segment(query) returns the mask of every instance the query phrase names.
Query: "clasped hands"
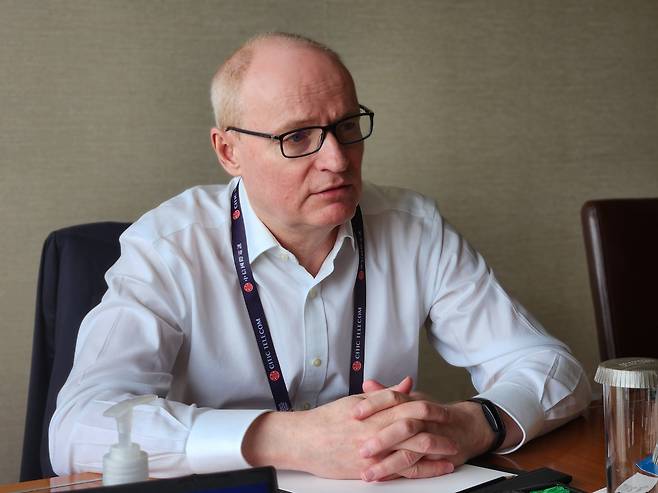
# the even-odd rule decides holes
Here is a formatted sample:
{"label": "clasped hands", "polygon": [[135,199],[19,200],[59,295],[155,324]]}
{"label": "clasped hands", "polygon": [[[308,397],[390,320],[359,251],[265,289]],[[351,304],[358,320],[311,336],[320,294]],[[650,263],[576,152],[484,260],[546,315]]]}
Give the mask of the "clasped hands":
{"label": "clasped hands", "polygon": [[283,469],[303,470],[318,476],[339,479],[351,479],[360,478],[366,481],[381,481],[398,477],[421,478],[437,476],[449,473],[470,458],[486,451],[494,438],[478,403],[464,402],[447,405],[434,402],[422,394],[411,392],[413,382],[409,376],[396,385],[388,388],[373,380],[364,381],[363,394],[345,397],[308,411],[289,413],[268,413],[260,417],[248,431],[243,442],[243,455],[253,466],[270,464]]}
{"label": "clasped hands", "polygon": [[448,430],[451,419],[449,408],[431,401],[421,394],[411,393],[412,381],[408,376],[400,384],[387,389],[377,382],[370,380],[365,382],[361,401],[355,404],[352,411],[353,418],[364,422],[370,420],[383,426],[374,434],[361,443],[358,452],[361,457],[368,460],[365,469],[361,471],[360,477],[365,481],[386,480],[401,476],[411,478],[418,478],[436,476],[452,472],[455,466],[463,462],[458,459],[459,450],[458,441],[450,437],[455,433]]}

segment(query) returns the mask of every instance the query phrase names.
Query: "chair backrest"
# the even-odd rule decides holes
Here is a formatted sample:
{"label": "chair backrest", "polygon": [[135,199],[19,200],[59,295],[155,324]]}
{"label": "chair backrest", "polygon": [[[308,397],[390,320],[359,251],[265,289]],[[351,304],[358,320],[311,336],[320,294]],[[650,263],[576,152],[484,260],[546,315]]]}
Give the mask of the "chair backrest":
{"label": "chair backrest", "polygon": [[45,241],[42,253],[38,283],[32,357],[20,478],[21,481],[54,476],[48,454],[48,426],[56,405],[56,398],[71,370],[78,330],[83,317],[98,303],[107,289],[104,274],[120,255],[119,236],[130,224],[107,222],[75,226],[54,231]]}
{"label": "chair backrest", "polygon": [[623,357],[658,357],[658,198],[641,199],[614,199],[589,201],[584,204],[581,214],[599,341],[599,349],[601,360]]}

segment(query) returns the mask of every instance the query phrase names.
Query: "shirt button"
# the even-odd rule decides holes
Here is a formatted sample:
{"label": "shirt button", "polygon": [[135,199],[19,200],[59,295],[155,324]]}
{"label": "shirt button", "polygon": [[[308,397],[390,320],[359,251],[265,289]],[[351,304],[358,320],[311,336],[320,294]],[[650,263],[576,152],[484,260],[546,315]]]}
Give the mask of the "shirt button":
{"label": "shirt button", "polygon": [[315,298],[317,294],[317,292],[315,288],[313,288],[309,291],[308,295],[311,299]]}
{"label": "shirt button", "polygon": [[302,406],[304,410],[309,410],[311,407],[310,403],[306,402]]}
{"label": "shirt button", "polygon": [[284,252],[280,252],[279,254],[279,258],[284,261],[288,261],[289,259],[289,258],[288,254]]}
{"label": "shirt button", "polygon": [[322,363],[321,359],[317,358],[312,361],[313,366],[318,367],[322,364]]}

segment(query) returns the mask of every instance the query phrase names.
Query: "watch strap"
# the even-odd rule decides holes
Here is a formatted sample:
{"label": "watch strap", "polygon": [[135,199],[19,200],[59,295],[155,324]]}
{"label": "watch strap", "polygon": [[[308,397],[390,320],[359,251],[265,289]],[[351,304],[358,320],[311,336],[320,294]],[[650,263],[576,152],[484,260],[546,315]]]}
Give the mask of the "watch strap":
{"label": "watch strap", "polygon": [[483,413],[495,436],[494,442],[487,452],[492,452],[500,448],[504,441],[506,436],[506,429],[502,418],[498,409],[494,403],[486,399],[476,397],[469,399],[467,401],[479,403],[481,405]]}

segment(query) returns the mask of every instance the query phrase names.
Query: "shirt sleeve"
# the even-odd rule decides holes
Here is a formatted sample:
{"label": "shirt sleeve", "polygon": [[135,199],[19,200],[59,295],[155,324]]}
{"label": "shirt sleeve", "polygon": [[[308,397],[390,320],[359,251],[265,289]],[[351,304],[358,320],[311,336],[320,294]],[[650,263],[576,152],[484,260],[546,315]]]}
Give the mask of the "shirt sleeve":
{"label": "shirt sleeve", "polygon": [[447,363],[467,368],[479,396],[490,400],[510,415],[524,432],[522,442],[503,452],[512,452],[529,440],[557,427],[576,416],[589,404],[591,397],[589,382],[581,366],[565,344],[551,336],[521,305],[504,291],[482,257],[448,224],[437,213],[433,226],[430,260],[435,276],[431,287],[429,339]]}
{"label": "shirt sleeve", "polygon": [[122,256],[106,275],[108,290],[100,304],[85,317],[80,328],[72,371],[58,396],[56,410],[50,422],[49,435],[50,456],[54,471],[59,475],[85,471],[102,471],[102,457],[118,439],[115,420],[103,416],[104,411],[113,404],[137,395],[156,394],[159,398],[151,404],[134,408],[131,437],[149,454],[150,475],[156,477],[175,476],[249,467],[241,452],[242,440],[249,426],[265,410],[220,410],[167,400],[178,354],[186,336],[180,320],[185,320],[184,295],[153,243],[131,234],[130,228],[121,238]]}

